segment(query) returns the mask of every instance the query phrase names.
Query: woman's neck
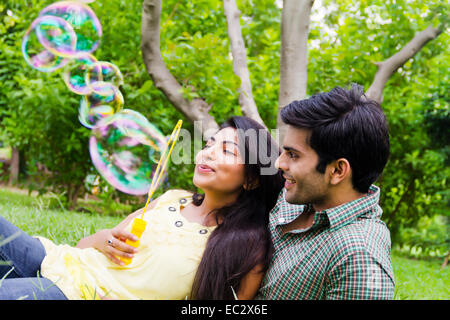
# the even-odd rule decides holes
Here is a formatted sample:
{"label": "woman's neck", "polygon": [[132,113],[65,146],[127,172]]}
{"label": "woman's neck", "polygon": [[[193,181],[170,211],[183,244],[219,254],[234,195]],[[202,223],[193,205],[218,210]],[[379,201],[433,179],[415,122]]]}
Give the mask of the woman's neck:
{"label": "woman's neck", "polygon": [[[203,200],[201,204],[198,208],[199,212],[199,215],[203,216],[205,220],[208,224],[213,221],[216,222],[216,210],[233,203],[237,200],[238,194],[219,194],[205,191],[205,195]],[[219,216],[219,223],[221,222],[221,218]]]}

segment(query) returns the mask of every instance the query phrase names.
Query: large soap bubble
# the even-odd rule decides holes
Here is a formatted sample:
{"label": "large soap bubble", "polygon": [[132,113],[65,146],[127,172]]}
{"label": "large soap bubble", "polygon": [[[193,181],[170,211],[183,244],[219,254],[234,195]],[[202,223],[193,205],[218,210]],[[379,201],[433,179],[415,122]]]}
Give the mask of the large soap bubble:
{"label": "large soap bubble", "polygon": [[141,114],[133,110],[125,109],[114,114],[99,121],[96,126],[92,129],[92,133],[89,143],[90,155],[95,167],[106,180],[115,188],[125,193],[137,195],[145,195],[149,190],[157,164],[167,146],[167,141],[162,133]]}
{"label": "large soap bubble", "polygon": [[86,72],[97,60],[94,56],[90,55],[82,58],[72,59],[68,65],[66,66],[62,76],[68,88],[73,92],[80,95],[85,95],[90,94],[92,90],[86,81]]}
{"label": "large soap bubble", "polygon": [[109,83],[101,82],[96,82],[90,85],[91,93],[88,94],[82,97],[79,110],[79,120],[84,126],[90,129],[96,125],[98,121],[117,112],[122,108],[124,101],[123,97],[119,89]]}
{"label": "large soap bubble", "polygon": [[119,68],[115,65],[109,62],[99,61],[89,66],[90,67],[86,70],[85,79],[86,84],[92,84],[100,82],[104,82],[112,84],[117,87],[123,85],[123,76]]}
{"label": "large soap bubble", "polygon": [[43,46],[49,42],[57,43],[64,50],[73,50],[76,46],[76,36],[72,27],[64,19],[57,17],[39,17],[34,21],[26,32],[22,41],[22,53],[26,62],[32,67],[40,71],[47,72],[52,72],[66,65],[70,60],[61,56],[56,55]]}
{"label": "large soap bubble", "polygon": [[[109,62],[99,61],[91,54],[98,48],[102,32],[101,25],[95,14],[86,4],[95,0],[79,0],[77,1],[61,1],[50,5],[42,10],[25,34],[22,44],[22,52],[27,63],[37,70],[51,72],[66,66],[62,74],[65,83],[71,91],[82,96],[79,111],[79,119],[82,124],[92,130],[89,146],[91,158],[96,169],[113,187],[125,193],[136,195],[143,195],[149,192],[149,188],[156,182],[168,175],[165,169],[167,162],[166,152],[168,142],[162,133],[141,114],[132,110],[122,110],[124,100],[119,88],[123,83],[123,76],[118,67]],[[158,163],[164,159],[164,165],[159,168]]]}
{"label": "large soap bubble", "polygon": [[55,55],[72,58],[76,58],[83,57],[93,52],[98,48],[102,34],[102,30],[100,22],[91,8],[84,3],[73,1],[60,1],[48,6],[41,11],[39,15],[40,17],[47,16],[52,16],[61,18],[68,22],[72,27],[76,35],[76,45],[74,48],[62,47],[58,41],[47,41],[43,44],[46,49]]}

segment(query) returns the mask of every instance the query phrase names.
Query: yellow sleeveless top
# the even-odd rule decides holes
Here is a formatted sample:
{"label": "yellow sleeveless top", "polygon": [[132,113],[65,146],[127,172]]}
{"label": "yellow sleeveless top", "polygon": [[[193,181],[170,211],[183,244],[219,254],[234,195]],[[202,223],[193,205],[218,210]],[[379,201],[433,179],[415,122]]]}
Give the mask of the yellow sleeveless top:
{"label": "yellow sleeveless top", "polygon": [[[120,266],[110,261],[104,254],[93,248],[81,249],[66,245],[57,245],[50,240],[42,237],[38,237],[45,247],[46,255],[41,266],[41,275],[51,280],[61,289],[68,299],[98,299],[102,297],[113,299],[150,299],[154,300],[163,299],[175,300],[189,298],[194,277],[199,264],[209,236],[215,227],[206,227],[194,222],[190,222],[180,214],[180,206],[185,206],[192,201],[192,193],[182,190],[169,190],[161,196],[153,209],[146,212],[143,219],[147,221],[147,226],[141,237],[138,252],[128,266]],[[131,222],[127,229],[131,230]]]}

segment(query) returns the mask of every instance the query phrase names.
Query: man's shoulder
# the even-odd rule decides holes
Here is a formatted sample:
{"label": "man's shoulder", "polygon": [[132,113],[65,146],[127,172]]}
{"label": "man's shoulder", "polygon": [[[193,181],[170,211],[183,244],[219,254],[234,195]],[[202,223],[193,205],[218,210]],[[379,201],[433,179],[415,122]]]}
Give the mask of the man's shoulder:
{"label": "man's shoulder", "polygon": [[351,257],[354,261],[354,257],[367,257],[381,265],[390,275],[393,275],[390,256],[391,246],[390,232],[385,223],[376,217],[369,219],[357,219],[353,222],[335,230],[330,230],[330,240],[333,244],[332,260],[330,265],[335,265]]}
{"label": "man's shoulder", "polygon": [[353,220],[354,221],[339,228],[331,229],[329,231],[331,237],[331,241],[336,244],[336,249],[347,248],[347,250],[359,250],[364,249],[370,251],[372,251],[374,247],[381,246],[386,247],[391,245],[389,230],[384,222],[377,218],[361,218]]}

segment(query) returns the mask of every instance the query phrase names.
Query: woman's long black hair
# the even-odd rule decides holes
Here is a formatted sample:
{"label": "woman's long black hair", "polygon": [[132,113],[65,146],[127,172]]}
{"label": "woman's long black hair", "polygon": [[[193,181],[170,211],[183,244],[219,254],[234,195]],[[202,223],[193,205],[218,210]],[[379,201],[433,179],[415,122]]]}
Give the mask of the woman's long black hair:
{"label": "woman's long black hair", "polygon": [[[237,129],[241,154],[245,156],[244,162],[245,182],[255,188],[243,188],[236,202],[215,211],[216,217],[222,220],[209,237],[203,256],[198,268],[193,284],[191,298],[196,299],[234,299],[233,290],[237,294],[242,278],[259,264],[263,267],[262,272],[267,271],[273,252],[273,246],[268,228],[269,212],[274,206],[278,196],[283,186],[284,180],[280,172],[274,168],[274,162],[280,153],[280,149],[267,130],[257,122],[247,117],[236,116],[231,118],[221,125],[220,129],[231,127]],[[204,199],[204,195],[196,193],[193,198],[194,205],[199,206]],[[252,131],[263,134],[256,134],[257,141],[249,141],[256,136],[245,134]],[[271,174],[260,174],[265,169],[272,169]]]}

